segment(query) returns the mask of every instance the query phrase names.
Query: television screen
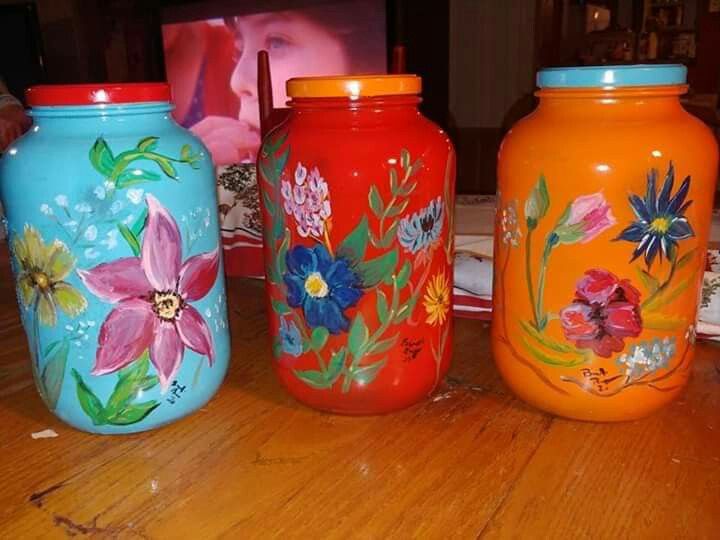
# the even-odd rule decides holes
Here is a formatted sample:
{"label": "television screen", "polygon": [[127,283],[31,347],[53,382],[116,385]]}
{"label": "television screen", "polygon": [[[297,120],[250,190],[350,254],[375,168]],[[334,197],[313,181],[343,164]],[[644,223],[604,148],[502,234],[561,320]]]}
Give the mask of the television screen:
{"label": "television screen", "polygon": [[305,2],[299,9],[296,2],[256,2],[238,1],[219,4],[214,8],[207,4],[177,7],[164,13],[162,31],[167,79],[173,87],[176,120],[199,136],[210,150],[217,166],[254,161],[260,141],[256,82],[257,52],[266,49],[269,54],[275,107],[286,106],[285,81],[298,76],[385,73],[387,53],[384,0],[346,0]]}
{"label": "television screen", "polygon": [[301,8],[295,0],[224,0],[216,2],[200,2],[169,7],[164,11],[162,30],[167,79],[173,87],[176,120],[201,138],[210,151],[217,168],[219,208],[226,272],[231,275],[262,276],[262,237],[258,191],[254,164],[260,143],[259,113],[257,91],[257,52],[268,50],[275,107],[284,107],[286,102],[285,83],[288,78],[304,76],[382,73],[387,71],[386,0],[304,0]]}

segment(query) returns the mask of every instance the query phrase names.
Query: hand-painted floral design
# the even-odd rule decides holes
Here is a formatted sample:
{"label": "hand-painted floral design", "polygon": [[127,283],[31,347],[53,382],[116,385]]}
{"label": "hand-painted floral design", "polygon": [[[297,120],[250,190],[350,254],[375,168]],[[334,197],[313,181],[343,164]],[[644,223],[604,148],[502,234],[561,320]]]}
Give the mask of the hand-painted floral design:
{"label": "hand-painted floral design", "polygon": [[635,379],[642,375],[656,371],[659,369],[668,367],[670,361],[676,353],[676,341],[675,337],[666,337],[661,340],[658,338],[648,341],[641,342],[630,347],[627,354],[620,355],[617,360],[618,366],[625,368],[626,377],[630,379]]}
{"label": "hand-painted floral design", "polygon": [[325,327],[332,334],[348,331],[349,321],[343,311],[357,304],[363,294],[360,278],[351,267],[349,261],[341,257],[333,258],[323,244],[311,248],[296,246],[286,253],[287,272],[282,277],[287,287],[287,299],[289,306],[296,308],[301,306],[309,327]]}
{"label": "hand-painted floral design", "polygon": [[283,208],[287,214],[294,217],[298,234],[303,238],[310,237],[321,239],[327,231],[328,221],[332,214],[329,193],[328,184],[321,175],[318,168],[314,166],[308,174],[307,168],[298,161],[294,175],[294,184],[283,179],[281,186],[281,193],[284,201]]}
{"label": "hand-painted floral design", "polygon": [[443,325],[446,319],[450,308],[450,288],[448,280],[443,271],[432,277],[428,283],[424,297],[423,302],[427,315],[426,322],[430,325]]}
{"label": "hand-painted floral design", "polygon": [[405,251],[414,254],[426,250],[439,239],[443,228],[444,205],[441,197],[438,197],[430,202],[428,206],[412,214],[401,219],[398,228],[398,240]]}
{"label": "hand-painted floral design", "polygon": [[600,234],[616,224],[616,220],[602,192],[580,196],[572,202],[566,214],[566,219],[557,226],[554,231],[561,243],[568,244],[577,243],[588,243]]}
{"label": "hand-painted floral design", "polygon": [[149,348],[150,360],[157,370],[162,390],[166,391],[180,367],[186,347],[208,358],[209,364],[213,364],[214,350],[212,335],[201,314],[190,304],[206,296],[216,281],[219,265],[218,249],[191,257],[182,263],[182,242],[177,223],[164,207],[149,193],[146,198],[148,212],[140,256],[119,259],[87,270],[78,270],[78,274],[87,288],[98,298],[117,305],[103,323],[98,338],[98,350],[92,374],[102,375],[118,371],[138,358]]}
{"label": "hand-painted floral design", "polygon": [[48,326],[55,326],[57,319],[57,307],[69,317],[75,317],[86,309],[87,301],[77,289],[65,281],[72,271],[76,261],[65,244],[57,240],[47,245],[36,228],[26,225],[23,235],[14,237],[12,245],[14,254],[18,262],[17,285],[20,299],[23,305],[34,310],[41,324]]}
{"label": "hand-painted floral design", "polygon": [[501,211],[500,223],[502,232],[502,243],[515,247],[519,246],[519,242],[522,235],[519,225],[518,214],[517,200],[511,200]]}
{"label": "hand-painted floral design", "polygon": [[678,241],[694,236],[694,231],[685,214],[692,201],[685,201],[690,188],[691,178],[686,177],[675,194],[672,194],[675,172],[671,161],[660,193],[656,192],[657,171],[653,169],[648,173],[646,193],[644,199],[633,193],[628,199],[637,219],[622,231],[615,240],[624,240],[637,244],[632,256],[631,261],[643,255],[646,266],[650,267],[658,254],[672,260],[675,256]]}
{"label": "hand-painted floral design", "polygon": [[640,311],[640,292],[626,280],[621,280],[609,271],[601,269],[591,269],[586,272],[584,277],[577,284],[575,298],[571,304],[560,311],[560,320],[566,338],[574,343],[579,349],[591,349],[599,356],[608,358],[615,352],[621,352],[624,347],[624,338],[637,337],[643,329]]}
{"label": "hand-painted floral design", "polygon": [[281,343],[281,348],[282,352],[289,354],[294,357],[297,357],[301,355],[303,351],[303,346],[302,337],[298,328],[294,321],[281,317],[279,332]]}

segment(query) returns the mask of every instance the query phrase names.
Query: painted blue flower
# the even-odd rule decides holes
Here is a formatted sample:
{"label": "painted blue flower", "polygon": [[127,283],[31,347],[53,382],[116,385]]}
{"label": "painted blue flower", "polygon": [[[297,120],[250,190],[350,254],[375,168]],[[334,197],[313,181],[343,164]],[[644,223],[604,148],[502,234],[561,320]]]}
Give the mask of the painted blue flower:
{"label": "painted blue flower", "polygon": [[303,351],[303,344],[299,329],[297,327],[294,321],[289,321],[284,317],[280,319],[280,325],[279,332],[281,343],[281,347],[283,352],[291,355],[297,357],[301,355]]}
{"label": "painted blue flower", "polygon": [[690,186],[690,176],[686,177],[675,194],[672,194],[675,173],[671,161],[660,194],[656,193],[657,170],[653,169],[648,173],[646,194],[644,199],[632,193],[628,199],[637,219],[622,231],[615,240],[624,240],[637,243],[631,261],[643,255],[646,264],[649,268],[659,252],[661,261],[663,256],[673,260],[678,241],[694,236],[694,231],[684,214],[693,201],[685,202]]}
{"label": "painted blue flower", "polygon": [[415,213],[401,219],[398,228],[398,240],[405,250],[414,254],[425,249],[438,239],[442,231],[444,207],[441,197],[437,197],[436,199],[432,200],[428,206]]}
{"label": "painted blue flower", "polygon": [[302,307],[307,322],[310,327],[324,326],[330,333],[335,334],[348,330],[349,322],[343,311],[357,304],[362,295],[360,278],[351,267],[350,262],[341,257],[334,259],[323,245],[318,245],[312,248],[297,245],[286,254],[287,271],[283,277],[288,290],[287,302],[292,307]]}

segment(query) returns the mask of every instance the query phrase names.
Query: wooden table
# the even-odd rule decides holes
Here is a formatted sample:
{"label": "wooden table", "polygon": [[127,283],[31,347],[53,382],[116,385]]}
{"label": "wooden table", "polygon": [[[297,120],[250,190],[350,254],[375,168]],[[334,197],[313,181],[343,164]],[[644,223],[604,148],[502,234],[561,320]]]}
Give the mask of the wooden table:
{"label": "wooden table", "polygon": [[[230,300],[234,347],[233,363],[223,388],[207,407],[189,418],[155,432],[117,437],[87,435],[65,426],[46,410],[33,388],[24,335],[18,319],[5,248],[0,246],[0,426],[0,538],[91,536],[103,538],[443,538],[508,537],[545,538],[718,538],[720,534],[720,362],[715,347],[701,344],[692,380],[684,397],[647,420],[615,425],[588,424],[556,419],[532,409],[512,397],[498,377],[488,350],[488,327],[479,321],[458,320],[455,363],[445,387],[431,399],[401,413],[380,417],[352,418],[316,413],[285,395],[271,372],[261,284],[252,281],[230,280]],[[60,437],[33,441],[30,433],[52,427]]]}

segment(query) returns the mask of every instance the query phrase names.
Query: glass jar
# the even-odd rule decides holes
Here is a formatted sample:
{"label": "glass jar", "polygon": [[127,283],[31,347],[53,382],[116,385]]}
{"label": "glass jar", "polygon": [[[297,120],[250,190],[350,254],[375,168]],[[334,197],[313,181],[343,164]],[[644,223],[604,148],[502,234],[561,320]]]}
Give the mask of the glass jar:
{"label": "glass jar", "polygon": [[80,430],[101,433],[125,433],[153,429],[197,410],[214,395],[225,375],[229,354],[229,338],[212,163],[201,142],[171,119],[170,88],[165,84],[144,84],[41,86],[30,88],[26,97],[32,108],[33,128],[10,148],[0,162],[0,194],[6,210],[12,261],[23,324],[26,330],[37,389],[49,408],[61,419]]}
{"label": "glass jar", "polygon": [[431,394],[449,368],[452,344],[452,286],[454,171],[454,153],[447,135],[418,112],[421,79],[411,75],[378,76],[305,78],[292,79],[286,84],[292,110],[287,121],[265,137],[258,162],[262,200],[268,308],[274,355],[273,365],[281,382],[295,398],[313,407],[343,414],[378,414],[406,407]]}
{"label": "glass jar", "polygon": [[544,69],[538,74],[538,108],[512,128],[502,144],[499,157],[492,343],[496,364],[509,387],[524,400],[553,414],[585,420],[608,421],[629,420],[644,416],[675,398],[687,382],[694,354],[695,328],[718,166],[717,144],[708,128],[682,108],[678,97],[686,91],[686,68],[676,64]]}

